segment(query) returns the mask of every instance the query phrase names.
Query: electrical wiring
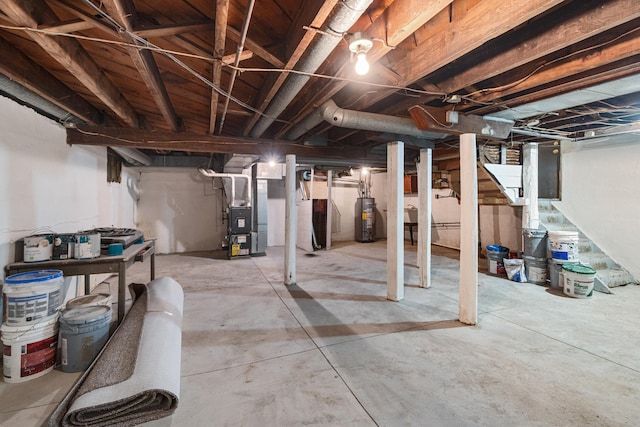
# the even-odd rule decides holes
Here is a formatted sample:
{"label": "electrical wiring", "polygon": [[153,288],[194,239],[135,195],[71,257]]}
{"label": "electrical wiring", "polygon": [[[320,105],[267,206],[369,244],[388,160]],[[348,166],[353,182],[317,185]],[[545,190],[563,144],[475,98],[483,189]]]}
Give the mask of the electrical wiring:
{"label": "electrical wiring", "polygon": [[[227,92],[222,89],[177,58],[178,56],[205,61],[211,63],[216,60],[211,57],[162,48],[140,37],[121,26],[107,14],[88,2],[93,8],[116,27],[118,32],[123,32],[142,44],[137,44],[101,38],[85,36],[79,34],[63,33],[50,30],[19,26],[13,26],[0,24],[0,29],[41,33],[49,36],[75,38],[76,39],[100,43],[111,44],[117,46],[148,50],[164,55],[199,80],[223,96],[228,96]],[[240,73],[259,72],[296,74],[311,77],[335,81],[343,81],[383,89],[399,90],[420,95],[445,96],[444,92],[435,92],[400,86],[369,82],[343,77],[333,76],[322,74],[305,72],[292,69],[249,67],[237,67],[231,64],[222,63],[222,66]],[[242,107],[261,116],[267,116],[251,106],[232,96],[229,98]],[[280,119],[269,117],[279,122],[290,124],[289,122]]]}
{"label": "electrical wiring", "polygon": [[467,97],[472,97],[478,94],[484,94],[504,90],[517,86],[530,78],[544,68],[556,63],[577,55],[603,47],[613,43],[639,30],[640,28],[634,28],[612,39],[602,43],[582,49],[576,51],[542,64],[537,67],[527,75],[520,79],[511,83],[504,85],[491,88],[487,88],[475,91],[465,95]]}

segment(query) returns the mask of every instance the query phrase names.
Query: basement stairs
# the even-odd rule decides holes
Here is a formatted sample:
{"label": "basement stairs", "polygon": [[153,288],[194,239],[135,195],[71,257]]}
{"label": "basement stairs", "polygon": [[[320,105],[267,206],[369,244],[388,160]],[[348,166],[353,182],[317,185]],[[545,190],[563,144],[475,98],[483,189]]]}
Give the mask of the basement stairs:
{"label": "basement stairs", "polygon": [[[549,231],[577,231],[579,235],[579,259],[581,263],[591,266],[597,271],[594,283],[594,289],[601,292],[610,293],[612,288],[629,284],[640,284],[628,271],[614,261],[559,211],[552,200],[544,199],[538,199],[540,226]],[[501,164],[493,163],[491,158],[481,151],[481,160],[478,164],[478,187],[480,204],[508,204],[512,206],[524,206],[524,201],[519,195],[521,184],[521,176],[522,170],[519,165],[520,161],[515,162],[516,155],[509,156],[508,161]],[[501,191],[502,196],[495,196],[495,190]],[[482,191],[489,192],[490,196],[485,195]]]}
{"label": "basement stairs", "polygon": [[594,283],[594,288],[599,291],[607,293],[611,293],[610,288],[631,284],[640,284],[629,272],[616,263],[580,230],[563,215],[554,205],[554,201],[541,199],[539,202],[539,214],[541,224],[549,231],[577,231],[579,234],[579,259],[581,263],[588,265],[595,269],[597,273]]}

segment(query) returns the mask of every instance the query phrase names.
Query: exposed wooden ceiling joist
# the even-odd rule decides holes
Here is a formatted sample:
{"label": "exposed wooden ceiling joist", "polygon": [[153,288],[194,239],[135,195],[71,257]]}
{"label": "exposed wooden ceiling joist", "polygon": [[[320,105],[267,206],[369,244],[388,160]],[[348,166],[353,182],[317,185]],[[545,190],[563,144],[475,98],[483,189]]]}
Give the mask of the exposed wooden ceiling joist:
{"label": "exposed wooden ceiling joist", "polygon": [[[222,65],[221,61],[225,53],[229,0],[216,0],[216,7],[215,11],[216,15],[214,37],[214,46],[213,55],[214,59],[212,73],[212,83],[215,88],[219,88],[222,74]],[[209,126],[209,133],[213,134],[215,130],[218,105],[218,91],[212,87],[211,94],[211,102]]]}
{"label": "exposed wooden ceiling joist", "polygon": [[[168,124],[171,130],[177,131],[179,127],[179,121],[151,51],[130,46],[129,45],[126,49],[157,106],[162,115]],[[141,42],[129,33],[137,26],[137,14],[134,6],[132,0],[104,0],[103,5],[107,8],[107,13],[121,25],[126,31],[120,31],[119,34],[122,40],[134,46],[144,46]]]}
{"label": "exposed wooden ceiling joist", "polygon": [[[54,37],[30,31],[28,35],[50,55],[68,70],[93,93],[105,103],[123,122],[132,127],[139,127],[139,119],[137,113],[116,87],[105,75],[99,67],[76,40],[65,38]],[[57,21],[57,17],[46,3],[33,0],[24,1],[12,0],[7,0],[0,3],[0,8],[12,21],[18,25],[35,28],[40,24],[52,23]]]}
{"label": "exposed wooden ceiling joist", "polygon": [[287,154],[294,154],[309,157],[331,159],[366,159],[366,153],[363,149],[349,148],[334,148],[327,150],[323,147],[302,145],[282,140],[256,139],[241,137],[223,137],[215,135],[206,135],[186,133],[174,133],[163,131],[151,131],[138,129],[80,126],[76,129],[71,128],[67,129],[67,144],[74,145],[113,146],[142,149],[165,150],[207,153],[221,153],[254,154],[279,158]]}

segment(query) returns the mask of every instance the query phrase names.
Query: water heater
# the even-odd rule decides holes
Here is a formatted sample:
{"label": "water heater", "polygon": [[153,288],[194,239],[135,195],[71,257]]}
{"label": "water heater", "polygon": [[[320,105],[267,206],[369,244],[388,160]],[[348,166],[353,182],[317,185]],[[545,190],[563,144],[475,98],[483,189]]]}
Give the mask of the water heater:
{"label": "water heater", "polygon": [[356,202],[355,223],[355,240],[359,242],[371,242],[375,241],[375,199],[363,197],[364,198],[358,198]]}

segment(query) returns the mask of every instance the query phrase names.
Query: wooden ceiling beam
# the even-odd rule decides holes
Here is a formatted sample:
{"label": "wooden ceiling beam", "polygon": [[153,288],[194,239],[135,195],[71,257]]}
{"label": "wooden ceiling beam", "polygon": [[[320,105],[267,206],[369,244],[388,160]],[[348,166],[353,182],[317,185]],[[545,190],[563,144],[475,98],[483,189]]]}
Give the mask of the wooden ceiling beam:
{"label": "wooden ceiling beam", "polygon": [[[179,121],[176,113],[167,91],[156,62],[151,51],[146,49],[141,49],[131,46],[127,46],[126,49],[160,112],[170,127],[175,133],[179,128]],[[132,0],[103,0],[103,4],[106,8],[109,15],[125,28],[127,32],[119,31],[120,38],[124,41],[132,45],[139,46],[145,45],[129,33],[137,26],[137,13],[133,4]]]}
{"label": "wooden ceiling beam", "polygon": [[640,54],[640,32],[635,32],[618,40],[611,44],[595,49],[586,51],[571,57],[571,60],[559,61],[548,66],[541,65],[539,70],[514,84],[501,87],[494,90],[489,88],[482,91],[478,96],[474,96],[473,99],[482,102],[489,102],[518,93],[532,90],[539,87],[552,85],[556,82],[575,76],[598,70],[611,64]]}
{"label": "wooden ceiling beam", "polygon": [[[216,0],[215,19],[214,42],[213,56],[214,58],[212,70],[212,82],[215,88],[220,88],[222,72],[222,60],[224,56],[225,50],[229,5],[229,0]],[[215,129],[219,95],[217,90],[212,88],[211,93],[209,128],[209,134],[214,134]]]}
{"label": "wooden ceiling beam", "polygon": [[[447,19],[444,24],[436,25],[437,28],[425,28],[426,34],[414,34],[414,38],[406,40],[397,48],[389,53],[387,59],[393,64],[393,70],[402,77],[397,84],[401,87],[409,85],[469,53],[493,39],[515,28],[561,4],[563,0],[496,0],[489,2],[477,2],[458,18],[454,15],[452,20]],[[392,94],[396,90],[381,90],[357,103],[356,109],[363,110]],[[420,41],[416,46],[415,40]]]}
{"label": "wooden ceiling beam", "polygon": [[0,72],[6,76],[50,102],[88,123],[98,124],[102,115],[100,111],[94,107],[61,82],[51,74],[29,58],[0,36],[0,49],[3,53],[3,58],[0,62]]}
{"label": "wooden ceiling beam", "polygon": [[[450,4],[453,0],[443,0],[431,1],[426,3],[422,0],[396,0],[378,17],[363,34],[374,41],[374,49],[367,54],[367,60],[373,65],[395,48],[399,44],[430,20]],[[344,80],[327,85],[323,81],[324,89],[319,92],[314,90],[308,91],[311,97],[292,120],[293,124],[297,123],[322,104],[331,98],[351,82]],[[372,69],[371,75],[385,74],[386,78],[379,83],[394,84],[398,82],[399,76],[381,65]],[[343,64],[335,75],[342,78],[353,78],[354,72],[350,65]],[[280,131],[278,135],[283,135],[294,125],[288,125]],[[364,80],[372,80],[365,77]]]}
{"label": "wooden ceiling beam", "polygon": [[62,21],[56,24],[46,25],[41,25],[37,27],[40,29],[63,34],[86,30],[94,27],[94,24],[78,18],[79,19],[75,19],[66,21]]}
{"label": "wooden ceiling beam", "polygon": [[67,143],[71,145],[113,146],[132,148],[207,153],[225,153],[248,154],[281,157],[287,154],[326,159],[363,159],[367,156],[364,149],[332,147],[328,150],[326,147],[308,146],[289,141],[266,139],[256,139],[241,137],[232,137],[186,133],[175,133],[160,131],[125,128],[108,128],[82,125],[76,129],[72,128],[67,128]]}
{"label": "wooden ceiling beam", "polygon": [[213,21],[209,20],[183,24],[173,24],[153,26],[146,26],[137,28],[132,32],[135,34],[146,39],[153,38],[161,38],[189,33],[202,32],[207,32],[211,31],[214,25]]}
{"label": "wooden ceiling beam", "polygon": [[[279,58],[248,37],[245,38],[244,46],[249,50],[255,53],[256,55],[275,67],[281,69],[285,67],[285,63]],[[238,43],[240,39],[241,32],[230,26],[227,26],[227,36],[235,42]]]}
{"label": "wooden ceiling beam", "polygon": [[[282,67],[286,70],[292,70],[310,45],[316,35],[314,31],[305,30],[303,33],[299,31],[306,26],[313,28],[320,28],[329,16],[338,0],[314,0],[305,2],[305,6],[300,8],[299,12],[291,26],[291,30],[287,37],[289,49],[292,53],[288,57],[287,63]],[[257,111],[263,112],[286,80],[288,73],[280,73],[271,87],[266,91],[262,92],[262,96],[257,103]],[[258,120],[262,116],[256,112],[253,117],[247,124],[244,136],[248,135]]]}
{"label": "wooden ceiling beam", "polygon": [[[470,68],[436,85],[444,93],[453,93],[471,85],[507,72],[557,51],[582,41],[640,17],[640,3],[636,0],[614,0],[607,2],[606,6],[593,8],[581,13],[569,14],[564,14],[562,22],[545,31],[540,32],[525,42],[491,56]],[[579,12],[581,3],[576,5]]]}
{"label": "wooden ceiling beam", "polygon": [[[136,112],[120,92],[118,88],[110,81],[102,70],[76,40],[58,37],[54,37],[34,32],[28,32],[29,37],[41,46],[43,50],[62,65],[107,106],[123,122],[132,127],[139,127],[140,121]],[[30,0],[5,0],[0,3],[0,9],[16,24],[37,29],[39,24],[50,24],[58,21],[57,17],[45,2]]]}

